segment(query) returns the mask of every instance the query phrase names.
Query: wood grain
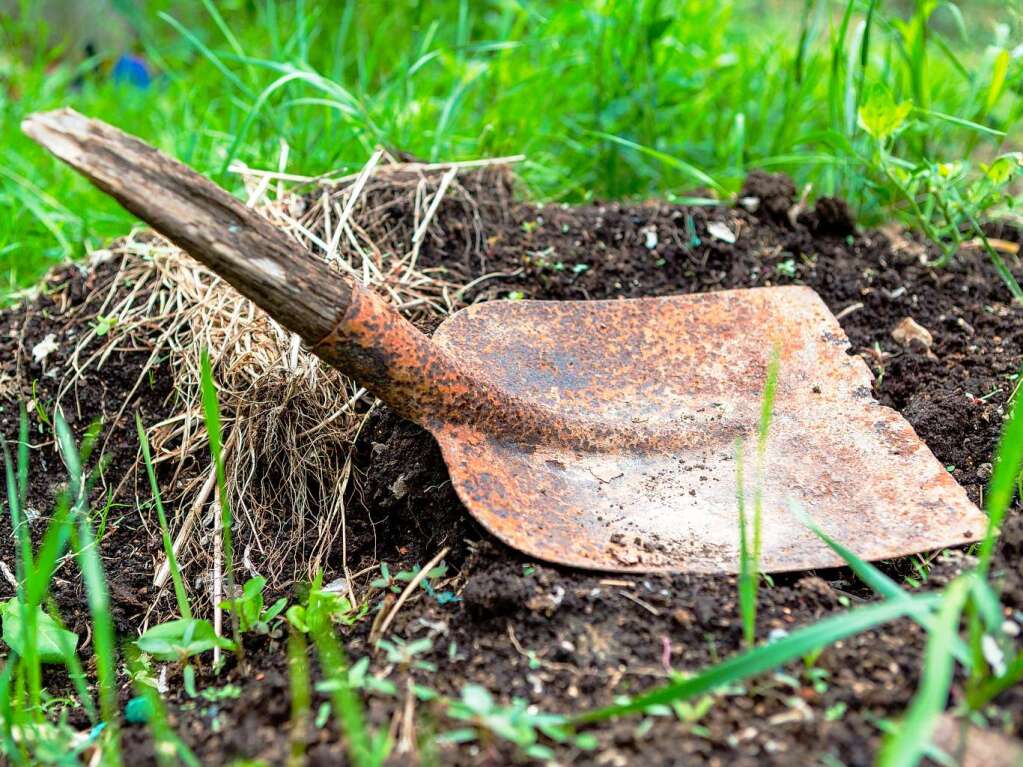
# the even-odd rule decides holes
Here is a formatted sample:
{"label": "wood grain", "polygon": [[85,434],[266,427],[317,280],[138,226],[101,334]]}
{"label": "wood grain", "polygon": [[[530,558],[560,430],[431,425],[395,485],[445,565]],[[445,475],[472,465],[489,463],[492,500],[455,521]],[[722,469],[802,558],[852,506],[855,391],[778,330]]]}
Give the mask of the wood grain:
{"label": "wood grain", "polygon": [[21,125],[26,134],[84,175],[100,189],[117,199],[121,205],[221,276],[269,314],[313,345],[327,337],[351,302],[351,287],[347,280],[273,226],[265,218],[204,177],[138,139],[100,121],[90,119],[68,108],[28,117]]}

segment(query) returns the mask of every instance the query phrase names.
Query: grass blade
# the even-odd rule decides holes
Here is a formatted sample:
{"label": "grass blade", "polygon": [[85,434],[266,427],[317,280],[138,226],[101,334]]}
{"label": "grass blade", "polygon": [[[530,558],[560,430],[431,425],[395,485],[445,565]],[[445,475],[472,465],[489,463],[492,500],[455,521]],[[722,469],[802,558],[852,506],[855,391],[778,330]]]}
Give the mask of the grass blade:
{"label": "grass blade", "polygon": [[[849,549],[832,538],[820,528],[799,505],[792,501],[789,506],[799,520],[819,537],[827,545],[841,557],[860,580],[877,594],[887,600],[912,600],[912,596],[903,589],[893,580],[870,563],[862,559]],[[972,663],[970,651],[958,636],[953,643],[952,651],[957,659],[968,668]],[[935,623],[931,615],[921,615],[919,622],[928,632],[934,629]]]}
{"label": "grass blade", "polygon": [[946,588],[925,653],[923,675],[919,688],[904,718],[893,734],[886,738],[878,757],[878,767],[913,767],[923,758],[938,719],[946,707],[955,663],[952,648],[953,640],[957,638],[960,620],[971,586],[972,574],[959,577]]}
{"label": "grass blade", "polygon": [[749,650],[714,666],[693,677],[668,684],[640,696],[627,703],[614,705],[581,714],[573,719],[576,724],[596,722],[627,714],[641,712],[649,706],[689,699],[724,685],[757,675],[839,640],[907,615],[918,618],[941,600],[935,595],[922,595],[907,601],[895,600],[867,606],[822,620],[813,625],[802,628],[775,642]]}
{"label": "grass blade", "polygon": [[986,578],[994,548],[994,543],[1004,517],[1016,494],[1017,482],[1023,466],[1023,397],[1017,396],[1012,400],[1010,416],[1002,432],[995,458],[993,472],[985,500],[985,507],[988,517],[988,527],[978,553],[978,572],[982,578]]}
{"label": "grass blade", "polygon": [[160,527],[164,551],[167,559],[180,615],[184,619],[192,619],[192,614],[177,560],[173,548],[173,544],[162,503],[162,499],[151,456],[149,442],[140,416],[136,412],[135,417],[137,430]]}
{"label": "grass blade", "polygon": [[334,712],[339,720],[343,736],[347,743],[349,756],[356,767],[375,767],[378,762],[374,755],[361,702],[348,682],[348,665],[343,651],[333,634],[330,622],[320,620],[310,627],[317,650],[322,671],[331,682],[331,699]]}
{"label": "grass blade", "polygon": [[88,513],[88,491],[74,438],[59,409],[55,414],[55,430],[62,457],[70,475],[72,515],[77,522],[77,529],[72,535],[76,561],[82,573],[93,626],[93,643],[101,713],[109,734],[109,747],[103,749],[104,763],[114,765],[120,765],[119,740],[119,715],[117,702],[116,655],[115,634],[111,617],[110,604],[102,562]]}
{"label": "grass blade", "polygon": [[711,176],[693,165],[671,155],[614,134],[598,131],[585,131],[591,134],[649,156],[679,171],[696,182],[708,186],[726,197],[730,196],[725,187]]}
{"label": "grass blade", "polygon": [[306,740],[310,719],[311,699],[307,644],[301,632],[290,629],[287,648],[289,676],[289,689],[291,698],[290,747],[288,765],[296,767],[305,763]]}
{"label": "grass blade", "polygon": [[[233,533],[233,520],[229,500],[227,494],[225,472],[223,460],[223,446],[221,422],[217,392],[212,373],[208,350],[203,350],[201,357],[201,397],[212,459],[214,463],[220,507],[224,557],[224,566],[229,594],[235,595]],[[232,609],[229,613],[232,629],[232,636],[238,656],[244,659],[244,648],[242,644],[237,612]]]}

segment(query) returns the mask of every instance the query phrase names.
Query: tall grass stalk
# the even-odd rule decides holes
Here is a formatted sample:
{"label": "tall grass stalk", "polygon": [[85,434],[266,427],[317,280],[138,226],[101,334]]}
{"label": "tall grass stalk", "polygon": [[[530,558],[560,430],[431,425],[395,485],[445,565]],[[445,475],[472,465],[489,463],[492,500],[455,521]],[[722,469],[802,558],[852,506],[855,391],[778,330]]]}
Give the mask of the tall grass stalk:
{"label": "tall grass stalk", "polygon": [[69,474],[69,496],[73,519],[78,523],[71,536],[76,561],[83,577],[93,630],[93,642],[100,711],[106,725],[105,735],[107,746],[103,750],[104,764],[120,765],[119,711],[117,703],[117,666],[116,643],[104,570],[89,515],[88,500],[89,485],[86,481],[75,440],[59,409],[55,414],[54,425],[62,457]]}
{"label": "tall grass stalk", "polygon": [[[220,520],[223,539],[224,564],[228,593],[232,599],[236,597],[236,589],[234,573],[233,518],[227,493],[223,454],[223,443],[220,412],[216,386],[214,382],[208,350],[204,349],[201,356],[201,396],[211,455],[215,468],[218,495],[220,506]],[[244,649],[236,610],[229,610],[233,638],[237,654],[244,661]]]}
{"label": "tall grass stalk", "polygon": [[302,767],[306,760],[306,740],[311,717],[310,675],[308,665],[308,648],[303,634],[292,628],[289,632],[287,648],[289,676],[289,688],[291,700],[290,744],[288,762],[288,767]]}
{"label": "tall grass stalk", "polygon": [[387,757],[386,741],[374,742],[369,731],[361,701],[349,683],[348,676],[349,667],[344,651],[334,635],[331,621],[327,618],[311,622],[310,629],[317,651],[321,671],[330,683],[333,712],[337,718],[347,750],[347,755],[356,767],[379,767]]}
{"label": "tall grass stalk", "polygon": [[738,598],[744,641],[747,647],[752,647],[756,640],[756,591],[757,567],[750,538],[745,489],[745,443],[741,438],[737,438],[734,447],[736,467],[738,517],[739,521],[739,553]]}
{"label": "tall grass stalk", "polygon": [[140,416],[136,412],[135,417],[137,431],[160,527],[164,551],[172,580],[180,616],[185,619],[192,619],[192,613],[190,605],[174,550],[172,539],[166,517],[151,455],[149,442]]}
{"label": "tall grass stalk", "polygon": [[739,604],[745,643],[752,647],[756,640],[757,595],[759,587],[760,574],[759,567],[762,551],[763,493],[768,436],[773,413],[780,359],[780,350],[777,346],[773,349],[767,368],[761,403],[757,434],[756,453],[756,472],[752,522],[748,519],[745,484],[744,443],[739,438],[735,444],[737,484],[737,497],[740,541]]}

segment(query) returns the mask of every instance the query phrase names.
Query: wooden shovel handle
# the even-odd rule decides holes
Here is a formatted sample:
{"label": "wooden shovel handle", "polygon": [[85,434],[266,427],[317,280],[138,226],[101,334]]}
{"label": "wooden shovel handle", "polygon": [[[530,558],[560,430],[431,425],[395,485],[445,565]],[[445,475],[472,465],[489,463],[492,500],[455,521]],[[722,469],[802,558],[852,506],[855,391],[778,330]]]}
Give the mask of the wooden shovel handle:
{"label": "wooden shovel handle", "polygon": [[375,294],[338,273],[217,185],[135,137],[69,109],[29,116],[21,125],[25,133],[82,174],[126,208],[219,275],[290,330],[299,334],[321,358],[343,371],[404,416],[422,423],[464,407],[466,401],[479,400],[478,385],[460,366]]}

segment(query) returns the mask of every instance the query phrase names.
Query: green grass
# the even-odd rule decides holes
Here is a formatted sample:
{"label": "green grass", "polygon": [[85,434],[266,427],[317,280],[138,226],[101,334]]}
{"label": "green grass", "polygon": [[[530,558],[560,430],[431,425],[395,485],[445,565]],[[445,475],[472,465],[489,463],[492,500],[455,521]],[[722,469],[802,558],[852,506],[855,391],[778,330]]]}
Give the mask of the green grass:
{"label": "green grass", "polygon": [[135,418],[137,432],[151,490],[160,528],[163,547],[174,589],[176,600],[181,618],[189,620],[193,617],[191,607],[181,574],[179,565],[173,548],[173,544],[151,455],[149,442],[140,416],[136,413]]}
{"label": "green grass", "polygon": [[[118,50],[99,51],[100,74],[72,54],[45,46],[46,30],[10,15],[0,20],[5,45],[0,55],[0,204],[10,213],[0,218],[0,287],[28,286],[51,264],[126,231],[130,218],[19,135],[19,120],[30,112],[65,105],[108,119],[238,189],[239,179],[224,171],[234,159],[256,166],[276,166],[283,140],[290,146],[289,170],[308,173],[360,167],[378,143],[433,161],[524,152],[529,159],[519,169],[531,197],[562,200],[679,195],[698,189],[727,200],[753,166],[787,171],[817,194],[839,193],[849,199],[868,222],[899,217],[953,247],[973,218],[1012,203],[979,169],[1019,143],[1023,60],[1009,54],[1021,28],[1020,13],[1008,4],[973,2],[958,9],[948,3],[803,0],[767,3],[751,0],[616,0],[609,2],[438,2],[374,3],[261,0],[184,4],[153,0],[133,20],[142,50],[161,75],[148,92],[117,85],[101,72]],[[878,87],[909,109],[904,123],[880,144],[859,125],[860,110]]]}
{"label": "green grass", "polygon": [[756,470],[752,521],[748,519],[746,500],[744,456],[742,439],[736,441],[737,500],[739,524],[739,553],[738,598],[745,643],[751,647],[755,644],[756,634],[757,597],[761,578],[760,565],[762,549],[763,488],[766,475],[766,452],[771,421],[773,416],[780,361],[780,349],[776,346],[772,353],[767,367],[762,395],[756,445]]}

